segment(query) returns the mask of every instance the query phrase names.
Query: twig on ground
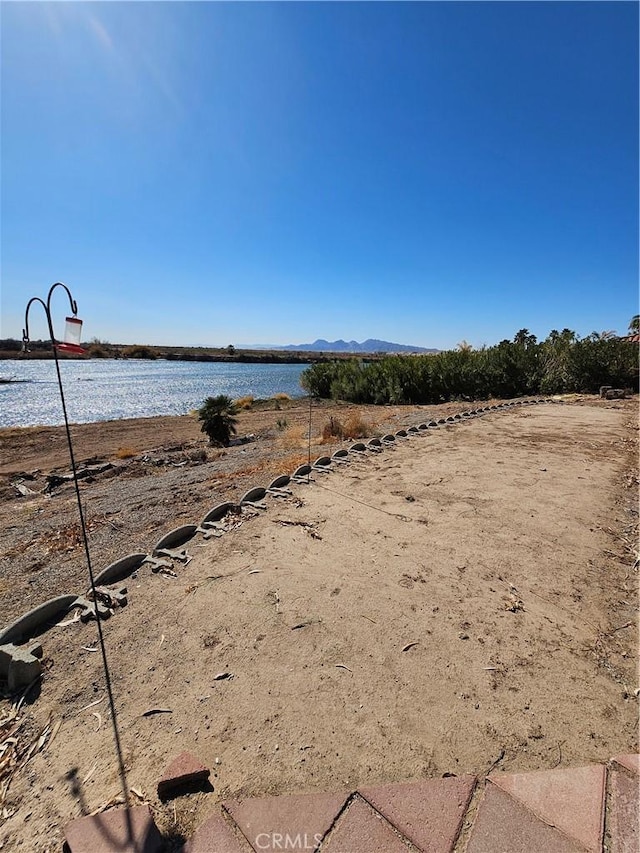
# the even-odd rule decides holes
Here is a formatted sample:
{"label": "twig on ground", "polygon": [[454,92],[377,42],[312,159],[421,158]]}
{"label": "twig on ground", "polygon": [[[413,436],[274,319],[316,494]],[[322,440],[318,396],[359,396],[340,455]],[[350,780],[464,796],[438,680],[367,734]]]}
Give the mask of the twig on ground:
{"label": "twig on ground", "polygon": [[557,745],[559,756],[558,754],[558,759],[555,764],[554,767],[556,767],[560,765],[562,761],[562,748],[561,750],[562,745],[565,741],[558,741]]}
{"label": "twig on ground", "polygon": [[492,763],[489,767],[485,774],[485,775],[489,775],[497,766],[501,762],[505,756],[505,750],[501,749],[498,756]]}

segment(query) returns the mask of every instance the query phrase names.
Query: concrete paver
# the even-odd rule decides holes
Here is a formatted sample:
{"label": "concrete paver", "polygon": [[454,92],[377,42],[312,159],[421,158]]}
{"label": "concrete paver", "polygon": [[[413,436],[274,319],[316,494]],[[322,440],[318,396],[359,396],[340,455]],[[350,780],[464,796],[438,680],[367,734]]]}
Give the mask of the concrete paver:
{"label": "concrete paver", "polygon": [[189,752],[185,751],[177,756],[166,768],[157,785],[157,792],[160,799],[164,799],[181,787],[198,782],[207,782],[211,771]]}
{"label": "concrete paver", "polygon": [[[336,794],[305,794],[264,798],[253,798],[240,801],[229,801],[222,803],[225,809],[235,821],[255,851],[266,851],[288,849],[314,850],[329,830],[348,799],[350,792]],[[284,845],[290,839],[288,848]]]}
{"label": "concrete paver", "polygon": [[125,809],[118,809],[72,821],[65,829],[66,841],[71,853],[125,853],[157,853],[161,845],[161,836],[153,820],[149,807],[143,805],[129,809],[132,831],[130,836]]}
{"label": "concrete paver", "polygon": [[321,853],[371,853],[378,851],[386,853],[409,853],[417,848],[411,847],[391,828],[389,824],[368,805],[359,799],[355,799],[340,818],[330,836],[322,845]]}
{"label": "concrete paver", "polygon": [[613,757],[611,760],[621,766],[633,773],[640,775],[640,755],[636,754],[626,754]]}
{"label": "concrete paver", "polygon": [[430,853],[451,853],[461,828],[463,817],[475,786],[476,776],[464,776],[427,780],[422,782],[390,784],[381,786],[360,788],[359,793],[379,812],[403,834],[419,848]]}
{"label": "concrete paver", "polygon": [[585,767],[523,773],[494,773],[489,778],[489,782],[503,790],[548,824],[555,827],[593,853],[598,853],[602,846],[606,771],[604,765],[592,765]]}
{"label": "concrete paver", "polygon": [[626,773],[613,770],[610,774],[610,783],[611,797],[609,815],[609,827],[612,853],[637,853],[640,849],[640,779],[629,777]]}
{"label": "concrete paver", "polygon": [[536,817],[532,812],[493,784],[487,783],[473,826],[466,853],[543,853],[584,853],[584,847]]}
{"label": "concrete paver", "polygon": [[193,836],[183,848],[182,853],[221,853],[252,853],[252,849],[244,838],[240,838],[240,832],[236,834],[227,821],[219,814],[215,814],[204,821],[198,828]]}

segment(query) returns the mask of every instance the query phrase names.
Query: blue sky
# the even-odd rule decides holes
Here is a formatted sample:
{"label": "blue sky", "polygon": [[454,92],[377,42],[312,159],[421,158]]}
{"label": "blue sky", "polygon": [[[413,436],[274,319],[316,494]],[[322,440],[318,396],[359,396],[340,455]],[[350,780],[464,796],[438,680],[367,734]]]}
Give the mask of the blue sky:
{"label": "blue sky", "polygon": [[[526,327],[540,337],[567,326],[581,334],[610,329],[623,333],[638,308],[638,5],[632,2],[218,3],[2,3],[1,337],[20,337],[26,301],[60,279],[72,287],[87,339],[163,344],[300,343],[320,337],[364,340],[367,336],[443,349],[462,340],[489,345]],[[56,323],[67,307],[58,296]],[[46,335],[34,318],[34,337]]]}

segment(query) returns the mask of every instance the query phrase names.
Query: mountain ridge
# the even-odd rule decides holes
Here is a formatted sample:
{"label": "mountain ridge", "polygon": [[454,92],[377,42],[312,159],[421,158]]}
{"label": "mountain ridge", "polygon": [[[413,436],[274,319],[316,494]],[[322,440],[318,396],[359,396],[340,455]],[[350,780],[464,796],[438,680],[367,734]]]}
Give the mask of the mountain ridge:
{"label": "mountain ridge", "polygon": [[296,351],[333,352],[374,353],[378,352],[395,353],[434,353],[440,351],[434,348],[427,348],[390,342],[377,339],[368,339],[363,342],[338,340],[330,342],[324,339],[318,339],[312,343],[306,344],[290,344],[277,347],[277,349]]}

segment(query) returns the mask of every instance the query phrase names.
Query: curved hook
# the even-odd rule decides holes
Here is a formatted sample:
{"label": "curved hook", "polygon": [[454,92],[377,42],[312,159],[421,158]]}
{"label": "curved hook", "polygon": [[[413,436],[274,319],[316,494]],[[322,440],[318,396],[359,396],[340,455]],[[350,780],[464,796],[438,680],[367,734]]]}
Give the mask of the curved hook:
{"label": "curved hook", "polygon": [[29,329],[28,320],[30,308],[33,302],[38,302],[43,306],[48,323],[50,334],[51,332],[51,323],[49,310],[47,304],[39,297],[32,297],[27,304],[25,314],[25,325],[23,329],[22,344],[22,352],[28,352],[28,346],[30,338],[29,335]]}
{"label": "curved hook", "polygon": [[55,282],[51,287],[48,294],[47,301],[47,309],[50,314],[50,308],[51,298],[54,290],[58,287],[62,287],[66,292],[69,298],[71,310],[74,316],[78,315],[77,314],[77,306],[76,302],[73,298],[69,289],[64,283],[60,282]]}
{"label": "curved hook", "polygon": [[38,301],[44,308],[49,330],[51,344],[55,345],[55,338],[51,314],[51,300],[54,290],[58,287],[62,287],[66,292],[69,298],[71,310],[75,317],[77,314],[77,303],[73,298],[69,289],[63,282],[56,282],[51,287],[48,293],[46,304],[40,297],[34,297],[30,299],[27,305],[25,313],[25,326],[23,330],[22,349],[23,352],[28,351],[29,335],[28,317],[31,304]]}

